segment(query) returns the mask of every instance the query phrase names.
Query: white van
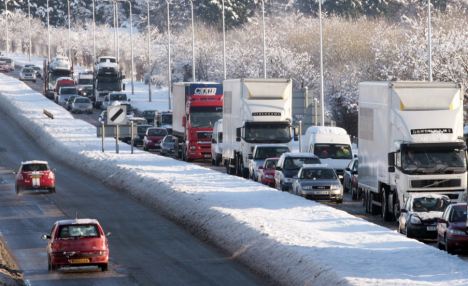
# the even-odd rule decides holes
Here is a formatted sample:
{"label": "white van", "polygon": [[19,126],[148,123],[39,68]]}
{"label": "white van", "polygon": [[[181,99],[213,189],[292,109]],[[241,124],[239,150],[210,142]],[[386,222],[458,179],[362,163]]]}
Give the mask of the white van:
{"label": "white van", "polygon": [[223,148],[222,149],[223,137],[223,133],[222,124],[223,120],[219,118],[215,123],[213,127],[212,137],[211,148],[212,164],[218,166],[221,162],[222,158],[222,154]]}
{"label": "white van", "polygon": [[333,168],[334,168],[341,181],[343,178],[344,170],[352,159],[354,154],[352,149],[350,137],[347,133],[345,129],[339,127],[319,126],[312,126],[307,129],[302,141],[302,152],[309,152],[314,154],[319,157],[321,162],[328,165]]}

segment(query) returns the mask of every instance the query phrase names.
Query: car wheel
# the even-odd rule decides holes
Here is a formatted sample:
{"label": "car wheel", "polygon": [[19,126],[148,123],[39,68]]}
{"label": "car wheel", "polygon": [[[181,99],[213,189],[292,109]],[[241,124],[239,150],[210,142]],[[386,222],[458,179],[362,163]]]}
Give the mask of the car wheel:
{"label": "car wheel", "polygon": [[447,237],[446,234],[444,239],[445,245],[445,251],[446,249],[447,253],[452,254],[456,253],[455,252],[453,248],[449,246]]}
{"label": "car wheel", "polygon": [[336,203],[339,204],[343,203],[343,199],[338,199],[337,198]]}
{"label": "car wheel", "polygon": [[99,267],[103,272],[108,271],[108,264],[106,263],[107,264],[103,264],[99,265]]}
{"label": "car wheel", "polygon": [[413,238],[414,236],[412,232],[410,230],[409,232],[408,225],[407,223],[405,226],[405,233],[408,238]]}
{"label": "car wheel", "polygon": [[15,189],[17,196],[20,192],[20,188],[17,186],[15,186]]}
{"label": "car wheel", "polygon": [[445,250],[444,245],[442,243],[440,239],[440,235],[438,233],[437,238],[437,245],[440,250]]}

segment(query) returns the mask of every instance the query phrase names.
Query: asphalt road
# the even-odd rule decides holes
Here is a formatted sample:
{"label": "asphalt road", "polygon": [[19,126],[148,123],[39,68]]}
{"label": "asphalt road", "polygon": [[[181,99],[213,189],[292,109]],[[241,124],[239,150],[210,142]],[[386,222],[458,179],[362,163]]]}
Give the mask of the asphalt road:
{"label": "asphalt road", "polygon": [[[109,188],[96,179],[81,173],[73,168],[54,159],[36,145],[35,141],[20,128],[17,124],[0,112],[0,133],[3,137],[0,141],[0,231],[24,273],[25,278],[30,285],[262,285],[271,284],[268,280],[253,273],[248,269],[217,249],[199,240],[155,211],[116,189]],[[92,268],[66,269],[51,273],[47,271],[46,241],[41,240],[40,236],[49,232],[54,221],[65,218],[76,217],[98,218],[106,232],[112,232],[110,239],[110,271],[102,272]],[[57,194],[33,193],[25,193],[17,196],[14,191],[14,175],[10,173],[12,169],[17,169],[21,161],[33,159],[48,160],[52,168],[56,168],[57,186]]]}

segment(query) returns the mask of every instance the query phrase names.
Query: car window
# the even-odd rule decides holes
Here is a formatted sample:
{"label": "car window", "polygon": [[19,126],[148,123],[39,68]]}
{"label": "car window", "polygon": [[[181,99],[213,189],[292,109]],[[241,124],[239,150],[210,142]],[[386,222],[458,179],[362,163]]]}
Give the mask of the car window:
{"label": "car window", "polygon": [[167,136],[166,138],[165,136],[164,142],[167,143],[171,143],[175,142],[175,139],[171,136]]}
{"label": "car window", "polygon": [[148,129],[148,135],[151,136],[163,136],[167,135],[167,130],[163,129]]}
{"label": "car window", "polygon": [[312,169],[303,169],[301,176],[302,179],[321,180],[332,180],[337,179],[335,172],[331,169],[323,168],[316,168]]}
{"label": "car window", "polygon": [[34,71],[32,69],[28,68],[24,68],[23,71],[25,73],[31,73]]}
{"label": "car window", "polygon": [[75,88],[61,88],[60,91],[61,94],[75,94],[77,93]]}
{"label": "car window", "polygon": [[417,197],[419,198],[414,198],[413,203],[413,211],[418,212],[425,212],[436,211],[443,212],[450,203],[448,200],[440,198],[426,197]]}
{"label": "car window", "polygon": [[35,163],[33,164],[24,164],[22,168],[22,171],[25,172],[45,171],[49,170],[48,169],[48,165],[46,164],[41,164]]}
{"label": "car window", "polygon": [[459,207],[453,207],[452,210],[450,218],[450,222],[463,222],[467,220],[467,211],[466,206],[461,206]]}
{"label": "car window", "polygon": [[81,237],[98,237],[99,233],[96,225],[92,224],[89,224],[85,225],[64,225],[60,226],[58,234],[58,237],[64,239],[68,238]]}
{"label": "car window", "polygon": [[320,160],[318,158],[314,157],[286,157],[284,161],[284,169],[288,170],[292,170],[299,169],[305,164],[320,164]]}

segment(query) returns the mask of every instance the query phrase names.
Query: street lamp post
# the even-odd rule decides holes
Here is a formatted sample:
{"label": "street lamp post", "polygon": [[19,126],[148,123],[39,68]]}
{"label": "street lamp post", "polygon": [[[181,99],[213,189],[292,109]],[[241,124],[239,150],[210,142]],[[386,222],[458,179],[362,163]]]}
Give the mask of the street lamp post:
{"label": "street lamp post", "polygon": [[152,100],[152,96],[151,83],[152,85],[151,79],[152,69],[151,65],[150,48],[150,9],[149,0],[147,0],[147,43],[148,55],[147,53],[148,59],[148,101],[151,102]]}
{"label": "street lamp post", "polygon": [[321,10],[322,4],[322,0],[318,0],[319,4],[319,16],[320,36],[320,92],[321,112],[321,125],[325,127],[325,121],[324,114],[325,116],[324,107],[324,81],[323,60],[323,38],[322,17],[322,8]]}
{"label": "street lamp post", "polygon": [[265,22],[265,15],[264,0],[262,0],[262,18],[263,36],[263,66],[264,76],[265,80],[267,76],[266,67],[266,41]]}
{"label": "street lamp post", "polygon": [[192,77],[194,82],[196,81],[195,66],[195,41],[194,22],[194,9],[193,0],[190,0],[191,8],[191,16],[192,34]]}
{"label": "street lamp post", "polygon": [[6,51],[8,54],[9,50],[9,30],[8,13],[8,2],[11,0],[4,0],[5,2],[5,17],[6,39]]}
{"label": "street lamp post", "polygon": [[226,40],[225,21],[225,5],[224,0],[222,0],[222,20],[223,38],[223,69],[224,79],[226,79]]}
{"label": "street lamp post", "polygon": [[51,58],[50,41],[50,28],[49,11],[49,0],[46,1],[47,13],[47,23],[48,39],[48,60],[50,63]]}
{"label": "street lamp post", "polygon": [[429,72],[429,81],[431,82],[433,81],[432,72],[432,35],[431,16],[431,0],[428,0],[428,50]]}
{"label": "street lamp post", "polygon": [[[132,95],[134,95],[134,58],[133,37],[133,31],[132,10],[132,4],[130,0],[113,0],[118,8],[117,3],[120,2],[127,2],[129,6],[130,22],[130,34],[131,54],[131,81]],[[118,32],[117,35],[117,58],[119,61],[119,59]],[[117,13],[117,17],[116,19],[118,25],[118,9],[116,9]]]}
{"label": "street lamp post", "polygon": [[30,0],[28,0],[28,22],[29,38],[29,42],[28,57],[30,63],[31,61],[32,46],[31,31],[31,21],[30,4]]}
{"label": "street lamp post", "polygon": [[96,61],[96,41],[95,24],[95,0],[92,0],[92,4],[93,22],[93,65],[93,72],[94,70],[94,64]]}
{"label": "street lamp post", "polygon": [[168,106],[170,110],[171,108],[171,54],[170,27],[170,1],[168,0],[166,0],[167,8],[167,24],[168,44]]}
{"label": "street lamp post", "polygon": [[68,22],[68,56],[71,62],[72,62],[71,51],[71,25],[70,6],[70,2],[71,1],[67,0],[67,4]]}

